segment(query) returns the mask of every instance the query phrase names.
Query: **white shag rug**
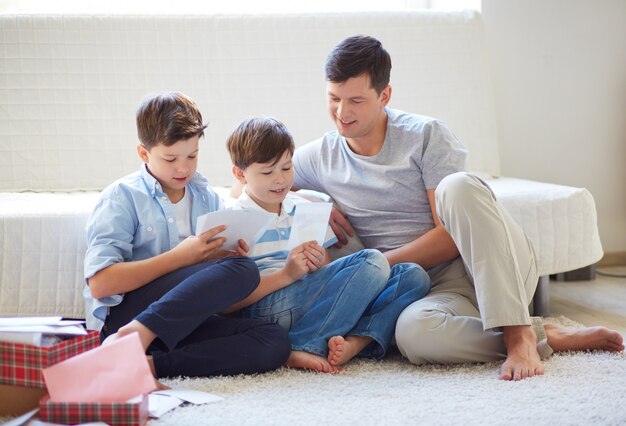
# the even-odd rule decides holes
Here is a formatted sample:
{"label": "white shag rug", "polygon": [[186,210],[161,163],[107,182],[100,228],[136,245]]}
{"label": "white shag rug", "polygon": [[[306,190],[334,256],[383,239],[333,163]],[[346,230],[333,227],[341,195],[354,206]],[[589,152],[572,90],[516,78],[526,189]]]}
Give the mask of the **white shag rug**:
{"label": "white shag rug", "polygon": [[[341,375],[328,375],[283,368],[274,372],[253,376],[222,377],[206,379],[171,379],[162,381],[175,388],[187,388],[209,392],[224,397],[222,401],[199,406],[183,406],[148,422],[148,426],[186,425],[375,425],[626,425],[626,354],[602,352],[569,352],[556,354],[544,362],[545,374],[517,382],[506,382],[498,379],[499,363],[446,366],[413,366],[396,353],[382,361],[352,361]],[[545,321],[575,327],[582,326],[562,316]]]}

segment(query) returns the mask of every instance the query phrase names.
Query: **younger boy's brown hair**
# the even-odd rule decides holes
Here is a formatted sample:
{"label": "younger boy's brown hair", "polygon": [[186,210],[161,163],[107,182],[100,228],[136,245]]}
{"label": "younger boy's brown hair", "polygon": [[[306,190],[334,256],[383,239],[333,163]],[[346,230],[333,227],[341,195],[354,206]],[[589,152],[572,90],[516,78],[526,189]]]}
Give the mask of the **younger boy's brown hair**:
{"label": "younger boy's brown hair", "polygon": [[178,92],[167,92],[146,97],[140,104],[136,113],[136,122],[139,141],[149,150],[159,144],[170,146],[179,141],[188,139],[197,136],[203,136],[207,125],[203,123],[201,114],[195,102],[187,96]]}
{"label": "younger boy's brown hair", "polygon": [[255,117],[242,121],[231,134],[227,141],[227,147],[233,164],[243,170],[254,163],[268,163],[272,161],[277,162],[287,150],[292,155],[296,146],[291,135],[284,124],[272,117]]}

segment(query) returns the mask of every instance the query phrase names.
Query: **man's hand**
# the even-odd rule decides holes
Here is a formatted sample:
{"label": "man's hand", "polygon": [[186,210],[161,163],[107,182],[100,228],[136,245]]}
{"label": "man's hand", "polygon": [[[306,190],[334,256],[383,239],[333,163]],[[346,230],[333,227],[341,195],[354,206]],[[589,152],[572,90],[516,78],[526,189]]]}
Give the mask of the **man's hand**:
{"label": "man's hand", "polygon": [[349,237],[354,237],[355,233],[351,225],[343,212],[333,206],[330,217],[329,222],[332,229],[339,241],[333,247],[340,248],[347,243]]}

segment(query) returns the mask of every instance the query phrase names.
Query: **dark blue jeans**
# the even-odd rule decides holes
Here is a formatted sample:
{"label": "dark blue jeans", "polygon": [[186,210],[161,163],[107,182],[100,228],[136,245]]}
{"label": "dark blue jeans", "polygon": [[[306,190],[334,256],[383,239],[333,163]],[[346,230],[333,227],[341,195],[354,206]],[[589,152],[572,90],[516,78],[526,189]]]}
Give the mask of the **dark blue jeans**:
{"label": "dark blue jeans", "polygon": [[134,319],[146,326],[158,336],[146,352],[152,355],[158,377],[231,375],[260,373],[278,368],[288,359],[290,346],[287,334],[280,326],[260,320],[243,319],[218,315],[225,309],[248,296],[259,284],[259,274],[255,263],[247,257],[230,257],[225,259],[193,265],[171,272],[135,290],[125,294],[121,304],[111,308],[101,333],[103,339]]}

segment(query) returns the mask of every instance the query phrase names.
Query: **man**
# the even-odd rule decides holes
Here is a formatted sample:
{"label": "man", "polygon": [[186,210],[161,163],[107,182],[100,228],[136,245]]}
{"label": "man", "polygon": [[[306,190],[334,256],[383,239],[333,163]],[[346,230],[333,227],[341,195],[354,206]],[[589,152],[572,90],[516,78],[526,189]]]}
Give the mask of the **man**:
{"label": "man", "polygon": [[330,195],[343,213],[334,212],[331,224],[340,241],[345,243],[355,230],[365,247],[380,249],[392,265],[401,262],[415,262],[427,269],[433,281],[433,291],[424,298],[410,305],[399,317],[396,329],[396,342],[402,354],[415,364],[481,362],[505,359],[499,375],[503,380],[519,380],[543,373],[541,360],[555,351],[585,349],[624,350],[623,339],[619,333],[601,327],[573,330],[543,323],[541,318],[531,318],[527,310],[538,280],[535,256],[530,243],[520,228],[497,202],[489,187],[478,178],[463,171],[466,151],[445,124],[434,119],[387,108],[393,92],[389,82],[392,59],[379,41],[369,36],[355,36],[342,41],[329,55],[325,66],[329,114],[337,129],[296,150],[293,161],[296,174],[294,188],[318,190]]}

